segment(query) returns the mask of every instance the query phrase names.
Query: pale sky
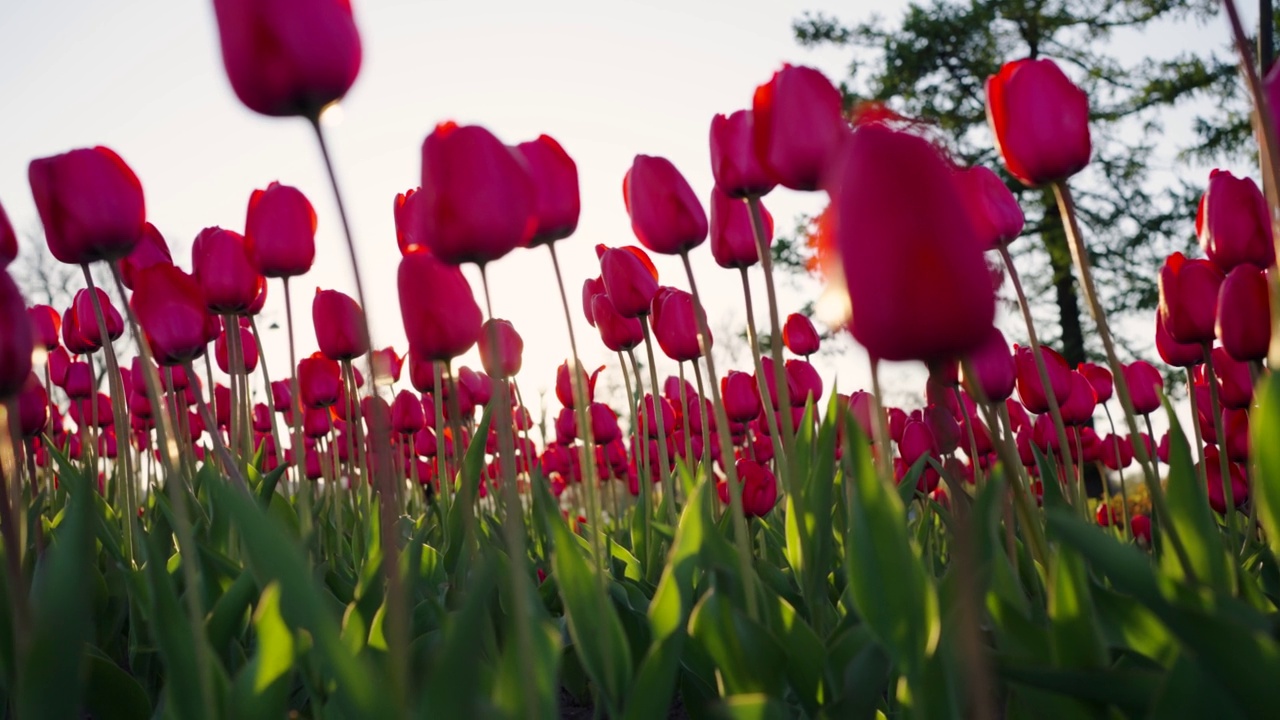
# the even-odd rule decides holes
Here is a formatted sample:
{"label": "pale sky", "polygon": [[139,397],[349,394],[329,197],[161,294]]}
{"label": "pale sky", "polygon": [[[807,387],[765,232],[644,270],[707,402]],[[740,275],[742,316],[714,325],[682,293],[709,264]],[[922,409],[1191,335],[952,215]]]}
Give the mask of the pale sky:
{"label": "pale sky", "polygon": [[[579,166],[583,208],[578,233],[559,247],[585,363],[602,364],[613,358],[581,316],[580,283],[599,272],[592,246],[634,244],[621,194],[622,177],[637,153],[671,158],[707,204],[712,185],[707,140],[711,116],[749,107],[754,89],[785,61],[817,66],[834,79],[843,78],[849,57],[843,51],[803,49],[795,43],[790,23],[807,10],[822,10],[852,21],[875,11],[894,18],[906,4],[900,0],[865,1],[789,0],[778,2],[410,2],[353,0],[365,51],[361,74],[329,133],[361,257],[375,344],[405,350],[395,284],[398,259],[392,211],[393,196],[419,183],[421,142],[441,120],[483,124],[509,145],[547,133],[560,141]],[[200,228],[215,224],[242,232],[248,195],[275,180],[300,187],[319,213],[318,256],[313,272],[293,282],[300,354],[315,348],[309,308],[314,286],[355,292],[337,214],[313,137],[303,120],[260,117],[239,104],[223,72],[211,2],[169,0],[10,2],[0,6],[0,92],[7,108],[0,145],[0,199],[20,235],[39,227],[26,176],[30,159],[99,144],[113,148],[133,167],[145,187],[148,214],[189,270],[187,250]],[[519,250],[491,267],[496,314],[511,320],[525,339],[525,363],[520,379],[527,401],[552,385],[555,366],[568,355],[567,337],[547,252]],[[738,276],[715,265],[706,244],[695,252],[695,269],[714,328],[722,333],[745,322]],[[287,376],[284,313],[279,284],[275,280],[262,317],[267,357],[274,379]],[[846,351],[820,361],[823,375],[847,393],[868,383],[866,356],[845,341]],[[820,211],[826,196],[777,190],[765,199],[779,228],[789,229],[800,214]],[[782,314],[796,310],[819,292],[814,283],[783,284]],[[1179,39],[1220,48],[1227,38],[1224,19]],[[893,367],[888,384],[916,393],[923,369]],[[687,286],[679,262],[656,257],[665,283]],[[756,274],[757,318],[765,319],[762,279]]]}

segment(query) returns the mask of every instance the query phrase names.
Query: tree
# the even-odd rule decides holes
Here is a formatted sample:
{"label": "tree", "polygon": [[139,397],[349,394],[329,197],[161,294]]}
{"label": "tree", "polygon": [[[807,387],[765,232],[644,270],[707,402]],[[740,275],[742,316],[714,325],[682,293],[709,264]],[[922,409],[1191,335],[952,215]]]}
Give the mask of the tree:
{"label": "tree", "polygon": [[[910,6],[896,25],[878,18],[851,26],[822,14],[807,14],[793,24],[800,45],[847,47],[855,56],[841,85],[850,106],[863,101],[880,101],[899,113],[930,122],[960,161],[986,165],[1004,174],[986,119],[985,82],[1005,61],[1038,56],[1053,57],[1090,96],[1094,153],[1092,165],[1072,183],[1080,218],[1109,314],[1120,316],[1153,309],[1158,301],[1155,270],[1170,251],[1187,249],[1195,243],[1193,223],[1201,178],[1163,180],[1152,168],[1162,130],[1172,113],[1199,99],[1212,100],[1211,113],[1193,119],[1194,143],[1176,149],[1179,163],[1243,158],[1249,143],[1249,110],[1226,37],[1217,52],[1180,51],[1165,58],[1123,63],[1111,45],[1116,36],[1157,30],[1171,23],[1204,22],[1218,5],[1214,0],[929,0]],[[1026,188],[1005,173],[1006,183],[1018,196],[1028,219],[1023,239],[1010,246],[1021,268],[1047,268],[1024,276],[1034,310],[1039,298],[1051,293],[1057,328],[1045,327],[1044,336],[1073,364],[1084,361],[1092,351],[1070,255],[1052,190]],[[781,264],[797,267],[804,256],[795,240],[778,244]]]}

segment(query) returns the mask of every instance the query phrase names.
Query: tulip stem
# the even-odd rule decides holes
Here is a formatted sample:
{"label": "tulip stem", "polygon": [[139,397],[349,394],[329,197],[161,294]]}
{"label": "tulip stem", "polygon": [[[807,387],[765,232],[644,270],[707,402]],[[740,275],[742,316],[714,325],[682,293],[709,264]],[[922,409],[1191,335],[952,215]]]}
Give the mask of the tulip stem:
{"label": "tulip stem", "polygon": [[[748,342],[751,347],[755,371],[755,378],[775,457],[774,467],[780,469],[786,465],[786,453],[779,430],[777,414],[773,405],[773,394],[769,392],[767,379],[764,372],[755,324],[753,305],[748,270],[743,266],[740,270],[746,309]],[[790,491],[790,473],[778,472],[778,476],[783,480],[785,488]],[[789,411],[786,416],[791,417]]]}
{"label": "tulip stem", "polygon": [[985,481],[978,459],[978,446],[976,440],[976,433],[973,425],[974,419],[970,412],[958,385],[953,385],[952,390],[964,418],[969,442],[970,460],[975,478],[975,485],[980,488]]}
{"label": "tulip stem", "polygon": [[1194,381],[1192,368],[1185,368],[1185,373],[1189,396],[1189,401],[1192,418],[1191,424],[1198,456],[1198,471],[1200,482],[1208,484],[1205,460],[1205,448],[1200,427],[1196,385]]}
{"label": "tulip stem", "polygon": [[1116,393],[1124,411],[1134,451],[1143,470],[1154,508],[1159,513],[1163,528],[1167,530],[1171,544],[1188,578],[1194,581],[1195,573],[1189,555],[1170,514],[1159,478],[1149,465],[1150,457],[1138,427],[1133,403],[1123,368],[1116,353],[1105,312],[1098,298],[1090,267],[1088,254],[1079,229],[1074,203],[1069,187],[1065,181],[1057,181],[1053,186],[1064,223],[1064,227],[1075,264],[1080,274],[1081,285],[1103,345],[1113,377]]}
{"label": "tulip stem", "polygon": [[[698,330],[698,343],[707,368],[709,384],[716,416],[716,429],[721,451],[722,464],[728,478],[735,533],[749,616],[755,620],[758,616],[752,565],[751,544],[742,503],[740,481],[737,475],[732,441],[729,432],[728,420],[721,395],[712,352],[712,337],[708,325],[705,310],[698,291],[687,248],[680,253],[693,297]],[[790,413],[789,396],[781,388],[783,404],[784,428],[790,433]],[[774,351],[780,353],[779,346],[775,344]],[[779,363],[774,369],[780,371],[782,367]],[[646,343],[648,340],[648,330],[646,325]],[[780,382],[785,385],[785,378]]]}
{"label": "tulip stem", "polygon": [[[302,420],[303,413],[298,376],[298,365],[295,346],[293,314],[289,278],[282,278],[285,303],[290,367],[291,373],[291,394],[289,407],[293,436],[291,446],[295,468],[295,477],[300,484],[306,481],[305,470],[306,450],[302,432]],[[317,455],[321,452],[317,449]]]}
{"label": "tulip stem", "polygon": [[[0,536],[3,540],[8,582],[8,594],[11,599],[15,657],[20,659],[25,658],[29,644],[30,612],[28,587],[22,569],[22,558],[25,548],[20,541],[22,512],[15,504],[21,499],[20,480],[15,467],[12,444],[19,436],[19,416],[17,400],[11,399],[5,403],[0,403],[0,509],[4,514],[0,523]],[[15,493],[10,493],[11,486]]]}
{"label": "tulip stem", "polygon": [[[684,362],[677,362],[679,382],[680,380],[679,391],[681,406],[682,428],[684,432],[685,450],[685,463],[687,467],[693,460],[692,434],[688,416],[689,408],[687,393],[687,383],[685,377]],[[696,368],[696,358],[694,364]],[[701,390],[699,395],[701,399]]]}
{"label": "tulip stem", "polygon": [[265,398],[274,450],[275,458],[280,465],[284,465],[283,458],[284,451],[279,432],[274,409],[274,397],[272,391],[272,385],[266,361],[262,350],[263,346],[255,318],[250,315],[250,327],[259,355],[259,364],[261,368],[265,392]]}
{"label": "tulip stem", "polygon": [[1226,437],[1218,386],[1210,343],[1204,343],[1203,350],[1207,383],[1209,387],[1215,434],[1219,447],[1218,452],[1224,503],[1226,511],[1225,522],[1233,538],[1239,530],[1235,515],[1236,506],[1234,498],[1234,490],[1230,472],[1230,460],[1226,451]]}
{"label": "tulip stem", "polygon": [[628,350],[635,381],[635,400],[631,403],[632,413],[632,426],[635,439],[633,443],[633,455],[638,450],[640,466],[637,470],[637,483],[642,503],[646,564],[646,574],[653,573],[653,577],[657,578],[656,562],[652,563],[647,560],[660,557],[653,545],[652,519],[653,513],[652,480],[653,475],[651,457],[649,450],[649,430],[643,402],[644,391],[642,377],[634,349]]}
{"label": "tulip stem", "polygon": [[447,508],[453,504],[454,492],[453,484],[455,476],[449,472],[450,451],[450,445],[446,443],[446,434],[444,406],[445,401],[442,384],[442,363],[432,361],[431,365],[433,373],[433,383],[434,387],[433,404],[436,435],[436,480]]}
{"label": "tulip stem", "polygon": [[[789,387],[786,381],[785,368],[783,363],[781,325],[772,270],[772,260],[769,239],[765,235],[762,209],[759,197],[753,195],[746,199],[750,212],[751,222],[757,250],[765,280],[769,311],[771,333],[770,338],[770,350],[774,365],[775,380],[780,404],[789,411],[783,413],[782,424],[783,434],[782,443],[786,448],[792,447],[794,442],[792,420],[789,410],[790,406]],[[782,468],[786,463],[779,463],[778,467]],[[717,381],[712,377],[713,384]]]}
{"label": "tulip stem", "polygon": [[[668,466],[667,441],[664,415],[661,411],[663,399],[660,393],[660,386],[658,381],[652,336],[647,317],[641,317],[641,323],[647,356],[651,387],[651,394],[657,438],[658,450],[657,468],[663,489],[665,504],[668,510],[668,521],[674,522],[675,513],[672,483]],[[641,411],[647,416],[647,409],[642,401]]]}
{"label": "tulip stem", "polygon": [[[1122,458],[1116,435],[1116,429],[1112,415],[1107,405],[1102,403],[1110,428],[1112,444],[1116,451],[1117,473],[1119,481],[1123,505],[1122,512],[1124,525],[1123,536],[1127,539],[1132,539],[1132,532],[1129,505],[1127,493],[1127,484],[1124,479]],[[1100,473],[1105,488],[1107,483],[1105,473]]]}
{"label": "tulip stem", "polygon": [[702,424],[702,433],[703,445],[702,456],[705,460],[706,470],[709,478],[712,474],[713,467],[711,447],[708,435],[710,423],[706,405],[704,384],[700,368],[695,360],[692,364],[694,371],[696,384],[698,389],[700,410],[700,417]]}
{"label": "tulip stem", "polygon": [[884,406],[881,384],[879,378],[879,360],[871,357],[870,368],[874,405],[872,409],[874,420],[872,428],[876,450],[875,454],[880,475],[884,482],[891,483],[893,477],[891,441]]}

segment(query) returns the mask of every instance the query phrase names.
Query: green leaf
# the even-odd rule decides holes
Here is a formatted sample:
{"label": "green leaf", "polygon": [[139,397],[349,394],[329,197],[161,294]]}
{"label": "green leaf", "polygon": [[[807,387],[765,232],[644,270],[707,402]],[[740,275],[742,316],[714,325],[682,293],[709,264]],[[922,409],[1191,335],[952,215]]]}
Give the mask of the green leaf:
{"label": "green leaf", "polygon": [[1250,477],[1266,480],[1253,483],[1253,496],[1258,505],[1259,518],[1273,553],[1280,556],[1280,482],[1276,482],[1280,475],[1280,381],[1268,373],[1256,386],[1254,392],[1255,405],[1249,416],[1250,436],[1250,457],[1253,469]]}
{"label": "green leaf", "polygon": [[432,658],[430,670],[426,675],[425,687],[417,707],[416,716],[420,718],[472,718],[480,716],[480,702],[483,697],[482,674],[478,669],[484,666],[484,647],[476,640],[486,633],[486,625],[489,621],[490,601],[496,582],[495,566],[491,556],[486,555],[477,566],[465,589],[467,600],[460,611],[450,614],[444,625],[443,638]]}
{"label": "green leaf", "polygon": [[787,705],[779,699],[760,694],[738,694],[724,698],[723,703],[716,711],[715,717],[727,720],[788,720],[792,715]]}
{"label": "green leaf", "polygon": [[[1234,585],[1231,570],[1233,566],[1228,564],[1216,521],[1212,517],[1205,486],[1199,479],[1184,432],[1168,399],[1163,398],[1169,420],[1169,472],[1165,490],[1167,504],[1171,517],[1163,518],[1182,541],[1197,579],[1221,592],[1229,592]],[[1183,569],[1174,552],[1165,552],[1162,557],[1162,567],[1174,577],[1183,577]]]}
{"label": "green leaf", "polygon": [[1163,681],[1163,675],[1155,671],[1120,667],[1085,669],[1052,667],[1046,664],[1031,662],[1024,658],[997,656],[997,664],[1000,674],[1011,683],[1021,684],[1092,703],[1113,706],[1132,716],[1143,717],[1147,716]]}
{"label": "green leaf", "polygon": [[263,588],[253,620],[257,641],[255,654],[241,671],[234,685],[234,704],[238,717],[270,719],[287,715],[289,685],[286,681],[291,677],[295,658],[295,646],[292,633],[284,621],[280,609],[280,586],[274,582]]}
{"label": "green leaf", "polygon": [[96,720],[130,720],[151,717],[152,708],[145,691],[135,679],[95,648],[91,648],[85,657],[85,678],[84,709]]}
{"label": "green leaf", "polygon": [[1054,664],[1071,668],[1097,668],[1102,666],[1106,659],[1101,636],[1095,621],[1095,615],[1083,561],[1077,553],[1067,548],[1062,548],[1054,559],[1049,599],[1049,615],[1051,623],[1051,641]]}
{"label": "green leaf", "polygon": [[689,623],[690,635],[714,662],[726,693],[730,694],[763,692],[770,695],[781,696],[786,687],[786,663],[783,649],[764,627],[749,618],[716,590],[712,589],[701,599],[691,615]]}

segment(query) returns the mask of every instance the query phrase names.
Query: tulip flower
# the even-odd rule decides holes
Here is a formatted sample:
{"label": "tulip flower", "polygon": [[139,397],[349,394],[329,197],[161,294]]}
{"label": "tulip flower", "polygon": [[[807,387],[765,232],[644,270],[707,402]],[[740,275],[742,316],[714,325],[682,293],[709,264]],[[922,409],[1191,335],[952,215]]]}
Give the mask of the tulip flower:
{"label": "tulip flower", "polygon": [[288,379],[271,382],[272,407],[276,412],[284,412],[292,407],[292,392],[291,383]]}
{"label": "tulip flower", "polygon": [[49,249],[59,261],[69,264],[85,264],[100,260],[117,260],[129,255],[144,232],[145,206],[141,182],[120,156],[103,146],[90,149],[77,149],[61,155],[33,160],[29,166],[28,176]]}
{"label": "tulip flower", "polygon": [[[259,348],[251,330],[247,328],[237,326],[229,331],[238,331],[243,363],[242,369],[245,374],[253,373],[258,366],[259,358]],[[232,370],[228,349],[227,331],[223,331],[215,342],[214,352],[215,360],[220,370],[225,373],[231,374]]]}
{"label": "tulip flower", "polygon": [[480,355],[485,369],[490,376],[498,378],[509,378],[519,373],[522,363],[522,357],[524,342],[509,320],[491,319],[485,322],[478,342]]}
{"label": "tulip flower", "polygon": [[832,192],[837,237],[853,313],[849,329],[874,359],[934,362],[971,352],[984,341],[995,317],[995,302],[981,246],[948,163],[928,140],[875,123],[857,128],[842,149],[843,158]]}
{"label": "tulip flower", "polygon": [[79,317],[73,305],[63,313],[61,323],[62,342],[71,353],[77,355],[87,355],[97,351],[102,346],[91,341],[87,335],[80,330],[79,323]]}
{"label": "tulip flower", "polygon": [[108,335],[107,339],[102,338],[94,306],[93,297],[88,289],[80,289],[74,296],[72,307],[76,320],[76,326],[82,336],[89,344],[100,347],[121,337],[124,333],[124,322],[120,314],[112,304],[109,296],[101,288],[94,288],[104,319]]}
{"label": "tulip flower", "polygon": [[434,256],[451,266],[469,262],[484,265],[526,244],[538,227],[536,190],[528,168],[521,156],[506,146],[487,130],[478,126],[462,126],[450,122],[439,124],[422,145],[422,181],[418,209],[421,237]]}
{"label": "tulip flower", "polygon": [[1165,328],[1176,342],[1191,344],[1210,343],[1215,340],[1215,319],[1219,290],[1224,278],[1222,271],[1208,260],[1186,258],[1182,253],[1176,252],[1169,256],[1160,271],[1159,282],[1159,311]]}
{"label": "tulip flower", "polygon": [[1022,59],[1006,63],[997,74],[988,78],[986,84],[988,121],[1005,164],[1012,175],[1028,186],[1037,186],[1065,179],[1077,173],[1088,164],[1091,153],[1088,98],[1080,88],[1073,84],[1051,59]]}
{"label": "tulip flower", "polygon": [[1237,266],[1227,274],[1219,290],[1217,309],[1216,335],[1226,352],[1233,358],[1240,361],[1258,361],[1266,358],[1271,340],[1271,328],[1272,322],[1267,279],[1264,271],[1248,263]]}
{"label": "tulip flower", "polygon": [[0,205],[0,269],[3,269],[17,257],[18,251],[17,236],[2,205]]}
{"label": "tulip flower", "polygon": [[[751,110],[739,110],[728,116],[719,113],[712,119],[710,131],[710,150],[712,171],[717,189],[728,197],[738,199],[763,196],[771,191],[776,184],[757,158],[753,146],[753,115]],[[715,206],[713,202],[712,223],[714,227]]]}
{"label": "tulip flower", "polygon": [[346,0],[214,0],[224,66],[235,94],[251,110],[269,116],[301,116],[316,120],[324,108],[342,98],[354,83],[361,65],[362,49],[350,2]]}
{"label": "tulip flower", "polygon": [[[1207,482],[1209,505],[1219,514],[1225,514],[1227,510],[1221,464],[1220,450],[1216,447],[1205,447],[1204,459],[1201,470],[1205,475]],[[1250,491],[1244,471],[1239,464],[1228,462],[1228,473],[1232,499],[1232,507],[1238,509],[1249,499]]]}
{"label": "tulip flower", "polygon": [[1155,323],[1155,344],[1159,355],[1166,364],[1177,367],[1192,367],[1201,364],[1204,360],[1202,345],[1193,343],[1181,343],[1173,339],[1167,329],[1163,313],[1157,308]]}
{"label": "tulip flower", "polygon": [[1201,247],[1209,259],[1225,274],[1244,263],[1264,270],[1275,262],[1275,258],[1270,211],[1260,190],[1251,178],[1237,178],[1228,172],[1216,169],[1211,172],[1208,186],[1199,203],[1196,220],[1196,230]]}
{"label": "tulip flower", "polygon": [[365,354],[369,351],[368,333],[364,313],[356,301],[349,296],[336,290],[321,290],[317,288],[312,305],[312,316],[319,348],[327,357],[339,361],[347,361]]}
{"label": "tulip flower", "polygon": [[922,457],[935,454],[935,441],[933,432],[929,425],[921,421],[909,420],[904,427],[902,439],[899,443],[899,452],[902,460],[909,467],[914,464]]}
{"label": "tulip flower", "polygon": [[205,331],[207,312],[207,301],[197,280],[174,266],[158,264],[139,271],[134,277],[135,287],[130,303],[141,329],[145,335],[156,361],[165,366],[180,365],[198,357],[205,352],[208,340]]}
{"label": "tulip flower", "polygon": [[[703,354],[699,342],[694,301],[691,294],[674,288],[664,287],[659,289],[653,300],[650,322],[655,337],[662,350],[670,359],[680,362],[695,360]],[[708,336],[705,340],[709,350],[712,340]]]}
{"label": "tulip flower", "polygon": [[1156,411],[1161,407],[1160,393],[1164,385],[1164,380],[1158,369],[1146,361],[1139,360],[1121,367],[1129,390],[1132,404],[1136,413],[1145,415]]}
{"label": "tulip flower", "polygon": [[609,299],[619,314],[625,318],[634,318],[648,314],[658,289],[658,272],[646,253],[639,248],[627,246],[620,248],[597,249],[601,266],[602,280]]}
{"label": "tulip flower", "polygon": [[34,343],[23,297],[8,273],[0,268],[0,327],[5,328],[0,334],[0,402],[13,397],[21,391],[31,372]]}
{"label": "tulip flower", "polygon": [[170,250],[163,236],[153,224],[146,222],[142,234],[130,254],[119,261],[119,265],[123,283],[127,288],[132,289],[134,276],[142,269],[157,264],[173,264]]}
{"label": "tulip flower", "polygon": [[515,149],[524,160],[534,184],[535,200],[534,208],[538,226],[527,244],[533,246],[549,243],[569,237],[576,230],[580,212],[580,198],[577,165],[557,141],[546,135],[541,135],[535,140],[519,144]]}
{"label": "tulip flower", "polygon": [[973,224],[985,249],[994,250],[1009,243],[1021,235],[1025,222],[1025,217],[1014,195],[999,177],[991,169],[981,166],[975,166],[960,171],[958,182]]}
{"label": "tulip flower", "polygon": [[1132,464],[1134,457],[1134,453],[1132,444],[1129,437],[1111,434],[1102,440],[1101,460],[1106,467],[1113,471],[1123,470]]}
{"label": "tulip flower", "polygon": [[759,416],[761,409],[761,405],[757,387],[752,374],[731,370],[721,380],[721,394],[728,419],[733,422],[744,423],[753,420]]}
{"label": "tulip flower", "polygon": [[803,314],[793,313],[787,317],[782,330],[782,340],[786,348],[796,355],[807,357],[817,352],[820,345],[820,336],[810,319]]}
{"label": "tulip flower", "polygon": [[1217,347],[1212,350],[1211,356],[1219,389],[1219,399],[1224,407],[1240,409],[1248,408],[1253,398],[1253,381],[1248,362],[1234,360],[1222,347]]}
{"label": "tulip flower", "polygon": [[302,426],[304,434],[307,438],[320,438],[329,434],[333,428],[333,420],[332,413],[329,407],[307,407],[303,413],[303,422]]}
{"label": "tulip flower", "polygon": [[[710,244],[713,257],[720,266],[726,268],[743,268],[753,266],[759,262],[759,258],[749,206],[743,202],[732,198],[717,186],[712,189],[710,220]],[[767,246],[772,246],[774,227],[772,215],[760,204],[764,234]]]}
{"label": "tulip flower", "polygon": [[421,238],[422,226],[419,213],[419,208],[422,197],[419,188],[412,188],[403,193],[398,193],[395,198],[393,208],[397,240],[402,256],[427,247]]}
{"label": "tulip flower", "polygon": [[603,343],[613,352],[625,352],[638,346],[643,340],[643,328],[639,319],[633,318],[626,318],[619,314],[606,294],[601,293],[593,297],[591,302],[592,314]]}
{"label": "tulip flower", "polygon": [[785,65],[765,84],[757,87],[753,98],[751,132],[755,157],[773,181],[791,189],[811,191],[819,188],[830,163],[848,132],[848,125],[844,118],[842,93],[820,72],[811,67]]}
{"label": "tulip flower", "polygon": [[[1048,412],[1049,405],[1046,393],[1041,380],[1032,350],[1028,348],[1014,345],[1014,357],[1016,365],[1016,384],[1019,396],[1027,411],[1037,414]],[[1060,407],[1066,403],[1074,388],[1071,377],[1071,371],[1064,358],[1054,350],[1041,345],[1040,349],[1049,379],[1052,393]]]}
{"label": "tulip flower", "polygon": [[[637,416],[641,424],[641,432],[646,434],[650,438],[657,438],[660,431],[670,432],[674,426],[675,422],[674,409],[669,401],[660,396],[656,400],[652,394],[646,394],[642,400],[641,407],[637,409]],[[661,418],[656,414],[661,411]]]}
{"label": "tulip flower", "polygon": [[623,180],[623,196],[634,233],[644,247],[654,252],[673,255],[684,253],[702,243],[708,235],[708,220],[700,201],[685,179],[667,158],[637,155]]}
{"label": "tulip flower", "polygon": [[315,256],[315,235],[317,220],[313,207],[301,191],[296,188],[273,182],[264,190],[254,190],[249,200],[245,228],[245,241],[254,264],[260,274],[272,278],[285,278],[304,274],[310,270]]}
{"label": "tulip flower", "polygon": [[22,437],[27,438],[33,438],[39,436],[48,427],[50,416],[50,406],[49,399],[44,387],[37,376],[33,373],[29,373],[19,393],[17,402],[19,419],[19,426]]}
{"label": "tulip flower", "polygon": [[[741,486],[741,497],[744,517],[762,517],[768,514],[777,503],[778,495],[777,481],[773,473],[761,463],[743,457],[735,462],[736,475]],[[722,502],[728,504],[731,498],[727,481],[719,481],[717,488],[717,492]]]}
{"label": "tulip flower", "polygon": [[1084,375],[1076,371],[1071,371],[1070,375],[1072,386],[1068,399],[1060,408],[1063,424],[1074,426],[1081,426],[1092,422],[1093,415],[1097,405],[1097,397],[1092,385]]}
{"label": "tulip flower", "polygon": [[789,388],[794,388],[790,395],[790,400],[793,407],[804,407],[808,400],[812,399],[816,405],[821,400],[823,391],[823,383],[820,376],[810,363],[804,360],[793,359],[785,361],[785,368]]}
{"label": "tulip flower", "polygon": [[77,400],[91,397],[95,391],[95,386],[92,367],[87,362],[77,361],[70,364],[67,369],[63,388],[69,398]]}
{"label": "tulip flower", "polygon": [[1249,462],[1249,415],[1247,410],[1226,408],[1222,412],[1225,439],[1222,445],[1232,462],[1245,463]]}
{"label": "tulip flower", "polygon": [[[565,361],[557,368],[555,392],[557,398],[563,407],[574,408],[574,391],[569,362]],[[594,401],[594,391],[598,376],[605,366],[602,366],[589,375],[582,373],[582,383],[587,395],[584,402],[589,403]]]}
{"label": "tulip flower", "polygon": [[246,314],[257,298],[263,279],[251,259],[249,249],[242,235],[217,227],[209,227],[201,231],[194,242],[192,250],[193,274],[199,283],[207,303],[209,312],[216,314]]}
{"label": "tulip flower", "polygon": [[36,305],[26,309],[32,332],[33,341],[36,347],[42,347],[51,352],[60,347],[60,339],[62,322],[61,317],[55,309],[47,305]]}
{"label": "tulip flower", "polygon": [[1113,396],[1113,376],[1108,368],[1093,363],[1081,363],[1076,370],[1084,376],[1091,386],[1095,394],[1098,403],[1105,403]]}
{"label": "tulip flower", "polygon": [[299,362],[297,370],[300,398],[303,405],[310,408],[322,408],[337,405],[342,386],[341,369],[337,362],[318,352]]}
{"label": "tulip flower", "polygon": [[990,402],[1002,402],[1011,396],[1014,390],[1017,373],[1015,362],[1007,342],[1001,331],[993,326],[988,331],[983,343],[970,353],[965,371],[964,382],[970,393],[979,394]]}
{"label": "tulip flower", "polygon": [[609,406],[601,403],[591,403],[588,410],[590,419],[593,439],[599,447],[606,446],[620,438],[621,434],[616,415]]}
{"label": "tulip flower", "polygon": [[448,265],[429,253],[418,250],[402,257],[398,273],[398,285],[402,320],[412,355],[422,360],[447,361],[464,353],[476,343],[481,335],[483,318],[466,279],[458,268]]}

